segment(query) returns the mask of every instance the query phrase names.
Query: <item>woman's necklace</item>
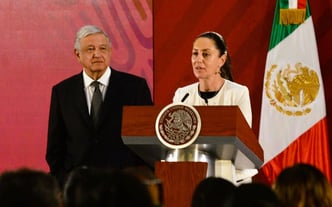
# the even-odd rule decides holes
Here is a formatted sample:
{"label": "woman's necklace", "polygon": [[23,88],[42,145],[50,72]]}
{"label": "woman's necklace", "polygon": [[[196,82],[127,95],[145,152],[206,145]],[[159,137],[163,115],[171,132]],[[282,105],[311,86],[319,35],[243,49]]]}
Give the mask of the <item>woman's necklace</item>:
{"label": "woman's necklace", "polygon": [[208,106],[208,99],[210,99],[217,95],[220,90],[220,89],[217,91],[209,91],[203,92],[199,90],[198,91],[200,97],[204,99],[205,102]]}
{"label": "woman's necklace", "polygon": [[220,90],[223,86],[224,82],[223,82],[220,88],[216,91],[200,91],[199,86],[198,84],[198,90],[199,96],[203,99],[204,99],[205,102],[208,106],[208,99],[210,99],[217,95]]}

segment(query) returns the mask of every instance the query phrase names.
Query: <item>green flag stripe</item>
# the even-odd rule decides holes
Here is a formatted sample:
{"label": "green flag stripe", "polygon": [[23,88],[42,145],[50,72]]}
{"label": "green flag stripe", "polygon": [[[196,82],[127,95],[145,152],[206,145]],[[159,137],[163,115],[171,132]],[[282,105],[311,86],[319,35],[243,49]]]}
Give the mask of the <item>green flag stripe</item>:
{"label": "green flag stripe", "polygon": [[279,4],[280,8],[284,9],[288,9],[289,7],[289,0],[280,0]]}
{"label": "green flag stripe", "polygon": [[[280,19],[280,15],[279,12],[281,8],[288,8],[288,0],[286,0],[287,2],[287,7],[283,7],[285,6],[285,0],[277,0],[274,16],[274,18],[271,35],[270,39],[269,50],[269,51],[282,41],[285,38],[293,32],[299,25],[292,24],[290,25],[283,25],[279,23]],[[309,18],[311,15],[309,3],[309,1],[307,0],[306,8],[306,12],[305,19]]]}

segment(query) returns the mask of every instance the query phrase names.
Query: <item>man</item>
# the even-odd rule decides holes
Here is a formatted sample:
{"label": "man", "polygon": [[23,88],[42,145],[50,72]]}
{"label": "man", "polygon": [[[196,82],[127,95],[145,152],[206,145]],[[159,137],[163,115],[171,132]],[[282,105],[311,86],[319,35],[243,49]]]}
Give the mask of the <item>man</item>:
{"label": "man", "polygon": [[[50,170],[51,174],[55,175],[62,186],[66,177],[71,170],[80,166],[89,166],[107,168],[122,168],[130,166],[143,165],[143,161],[126,146],[122,143],[121,133],[122,109],[124,105],[152,105],[151,95],[145,79],[129,74],[118,71],[110,67],[111,54],[112,52],[111,43],[108,36],[104,31],[97,27],[92,25],[84,26],[77,32],[74,49],[75,56],[83,67],[83,71],[59,83],[52,88],[52,92],[49,119],[48,137],[46,157]],[[99,109],[95,109],[95,105],[100,105]],[[95,96],[102,100],[96,101]]]}

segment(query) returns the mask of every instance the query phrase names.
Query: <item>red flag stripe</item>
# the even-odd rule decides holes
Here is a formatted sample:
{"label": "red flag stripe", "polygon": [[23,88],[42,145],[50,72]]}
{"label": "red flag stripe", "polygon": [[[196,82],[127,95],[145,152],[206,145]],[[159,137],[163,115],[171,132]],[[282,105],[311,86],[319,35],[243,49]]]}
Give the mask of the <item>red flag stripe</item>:
{"label": "red flag stripe", "polygon": [[263,166],[261,169],[264,173],[269,183],[273,183],[278,175],[283,169],[296,163],[305,162],[313,165],[320,169],[326,176],[331,183],[330,159],[329,152],[329,144],[327,130],[327,121],[325,117],[306,132],[299,137],[282,152],[277,156]]}
{"label": "red flag stripe", "polygon": [[305,9],[306,7],[306,1],[308,0],[298,0],[298,3],[297,8],[300,9]]}

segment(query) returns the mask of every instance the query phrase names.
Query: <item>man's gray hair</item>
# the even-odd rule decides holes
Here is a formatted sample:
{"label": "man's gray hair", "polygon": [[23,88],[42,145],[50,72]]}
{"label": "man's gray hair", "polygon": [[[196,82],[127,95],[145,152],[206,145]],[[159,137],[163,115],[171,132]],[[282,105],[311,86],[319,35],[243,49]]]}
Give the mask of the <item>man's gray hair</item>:
{"label": "man's gray hair", "polygon": [[111,42],[107,34],[103,30],[98,27],[94,25],[86,25],[82,27],[81,27],[76,34],[75,42],[74,44],[74,48],[79,51],[80,51],[80,39],[81,39],[90,35],[98,33],[105,35],[106,38],[110,46],[111,46]]}

